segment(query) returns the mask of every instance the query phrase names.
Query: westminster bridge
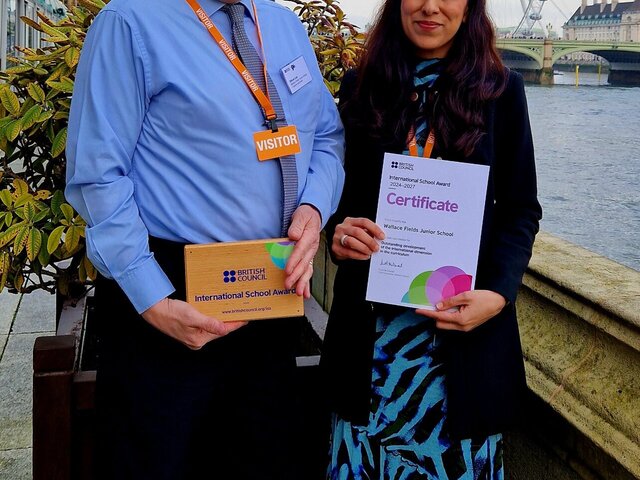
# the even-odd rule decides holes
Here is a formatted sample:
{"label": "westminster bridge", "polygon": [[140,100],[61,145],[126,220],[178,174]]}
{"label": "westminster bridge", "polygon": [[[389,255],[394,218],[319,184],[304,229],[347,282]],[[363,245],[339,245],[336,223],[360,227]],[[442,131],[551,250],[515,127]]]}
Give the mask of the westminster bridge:
{"label": "westminster bridge", "polygon": [[506,65],[522,73],[527,81],[549,85],[553,84],[553,65],[564,56],[577,52],[586,52],[595,54],[605,59],[610,63],[609,84],[640,85],[640,43],[626,42],[569,41],[565,40],[537,39],[522,39],[502,38],[497,40],[497,46]]}

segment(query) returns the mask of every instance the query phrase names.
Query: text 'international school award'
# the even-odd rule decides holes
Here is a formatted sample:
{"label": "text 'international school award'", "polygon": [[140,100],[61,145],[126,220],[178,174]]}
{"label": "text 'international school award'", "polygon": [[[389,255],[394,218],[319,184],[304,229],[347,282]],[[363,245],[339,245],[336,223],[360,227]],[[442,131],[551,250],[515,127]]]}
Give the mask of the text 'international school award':
{"label": "text 'international school award'", "polygon": [[303,297],[295,295],[295,288],[286,289],[284,268],[295,244],[286,238],[276,239],[196,245],[185,245],[185,262],[187,301],[201,312],[223,321],[252,320],[300,316],[304,314]]}

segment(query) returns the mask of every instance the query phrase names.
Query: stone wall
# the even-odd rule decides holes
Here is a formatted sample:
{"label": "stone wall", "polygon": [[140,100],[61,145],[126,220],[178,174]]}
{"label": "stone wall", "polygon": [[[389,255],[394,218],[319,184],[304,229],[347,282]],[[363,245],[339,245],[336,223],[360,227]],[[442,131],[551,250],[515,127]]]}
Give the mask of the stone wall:
{"label": "stone wall", "polygon": [[[506,478],[524,480],[632,479],[640,477],[640,273],[546,233],[540,233],[537,239],[532,260],[517,302],[522,340],[530,392],[527,401],[527,416],[517,431],[506,434]],[[326,311],[331,307],[334,269],[323,240],[315,265],[312,293]]]}
{"label": "stone wall", "polygon": [[[525,424],[531,434],[562,458],[584,478],[610,478],[615,479],[640,478],[640,273],[545,233],[537,238],[534,254],[517,302],[529,387],[538,400],[531,416]],[[535,428],[545,423],[547,428]]]}

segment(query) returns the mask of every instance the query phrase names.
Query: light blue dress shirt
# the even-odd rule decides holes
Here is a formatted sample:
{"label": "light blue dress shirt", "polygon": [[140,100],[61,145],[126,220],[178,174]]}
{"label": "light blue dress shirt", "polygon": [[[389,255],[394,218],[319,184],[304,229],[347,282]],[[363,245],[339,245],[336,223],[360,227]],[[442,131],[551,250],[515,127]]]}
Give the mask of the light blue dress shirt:
{"label": "light blue dress shirt", "polygon": [[[86,233],[88,257],[103,275],[115,279],[140,313],[175,291],[173,286],[148,249],[148,235],[179,242],[203,243],[279,237],[281,228],[282,178],[278,161],[258,162],[252,134],[265,128],[261,110],[241,78],[184,0],[112,0],[98,15],[88,33],[77,72],[68,131],[67,198],[89,224]],[[325,223],[337,206],[344,179],[342,163],[344,148],[343,131],[334,101],[326,89],[306,32],[293,12],[268,0],[256,0],[268,68],[282,101],[288,123],[297,125],[302,151],[296,158],[299,182],[298,201],[316,206]],[[294,94],[289,91],[281,69],[302,55],[313,80]],[[232,38],[230,23],[218,0],[201,0],[201,4],[228,41]],[[260,53],[250,0],[241,1],[246,7],[245,29]]]}

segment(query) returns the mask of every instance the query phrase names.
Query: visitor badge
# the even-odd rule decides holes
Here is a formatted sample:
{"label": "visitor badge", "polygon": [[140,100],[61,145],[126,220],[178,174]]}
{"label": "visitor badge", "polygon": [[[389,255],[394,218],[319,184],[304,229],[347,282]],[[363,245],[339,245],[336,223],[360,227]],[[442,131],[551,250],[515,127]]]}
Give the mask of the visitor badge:
{"label": "visitor badge", "polygon": [[281,69],[283,75],[286,83],[292,95],[309,83],[310,83],[312,79],[309,70],[303,57],[301,56]]}
{"label": "visitor badge", "polygon": [[254,134],[254,140],[259,161],[263,161],[290,155],[294,155],[301,152],[298,134],[296,126],[290,125],[291,126],[281,127],[275,132],[268,130],[258,132]]}

